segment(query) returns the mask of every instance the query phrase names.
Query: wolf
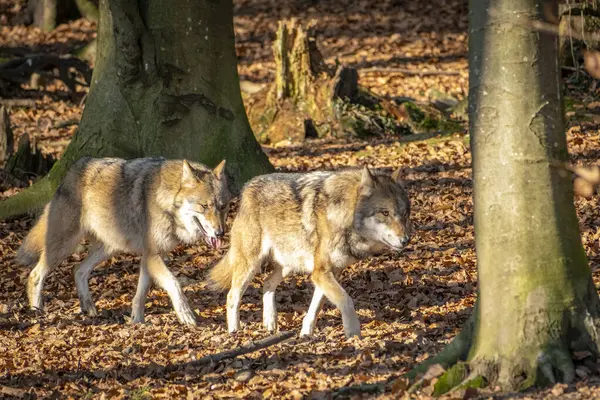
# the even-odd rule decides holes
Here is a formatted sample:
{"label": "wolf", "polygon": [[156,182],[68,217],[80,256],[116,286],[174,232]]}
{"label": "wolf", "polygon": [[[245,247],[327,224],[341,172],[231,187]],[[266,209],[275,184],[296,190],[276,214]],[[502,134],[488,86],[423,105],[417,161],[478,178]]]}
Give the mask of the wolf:
{"label": "wolf", "polygon": [[192,244],[204,238],[211,247],[220,248],[225,231],[225,220],[231,198],[227,183],[224,159],[213,171],[203,164],[181,160],[169,160],[162,158],[144,158],[129,160],[114,158],[86,158],[76,161],[68,171],[62,183],[17,252],[17,261],[24,265],[37,264],[29,276],[26,291],[31,309],[41,309],[43,305],[42,291],[45,279],[51,270],[71,254],[75,246],[86,237],[90,242],[89,255],[74,270],[74,277],[82,312],[96,317],[97,311],[89,291],[88,280],[93,268],[117,252],[129,252],[141,255],[139,282],[132,306],[132,322],[143,322],[145,300],[152,280],[168,293],[179,321],[184,324],[196,325],[196,318],[177,280],[164,263],[162,256],[180,243]]}
{"label": "wolf", "polygon": [[391,176],[372,172],[367,166],[361,170],[349,170],[334,172],[291,173],[287,174],[277,173],[256,177],[244,187],[238,213],[234,220],[230,234],[230,246],[226,254],[209,272],[209,284],[216,289],[230,288],[227,297],[227,322],[229,332],[240,329],[239,310],[241,298],[251,280],[265,261],[273,264],[273,271],[265,281],[263,291],[263,325],[269,330],[277,330],[277,317],[274,294],[277,286],[289,273],[296,272],[310,274],[315,287],[314,295],[302,325],[301,335],[312,335],[324,298],[328,299],[341,311],[344,330],[347,337],[360,336],[360,325],[352,300],[336,279],[343,268],[357,260],[388,250],[399,251],[408,243],[413,228],[410,222],[410,202],[397,170]]}

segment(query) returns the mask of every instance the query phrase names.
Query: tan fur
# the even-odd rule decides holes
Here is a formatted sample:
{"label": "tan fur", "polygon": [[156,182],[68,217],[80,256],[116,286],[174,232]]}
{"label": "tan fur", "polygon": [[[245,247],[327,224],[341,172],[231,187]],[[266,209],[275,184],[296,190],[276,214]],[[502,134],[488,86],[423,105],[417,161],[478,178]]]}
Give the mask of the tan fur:
{"label": "tan fur", "polygon": [[228,325],[230,332],[239,329],[238,311],[240,300],[251,279],[264,262],[272,262],[274,270],[263,287],[263,324],[269,329],[276,329],[277,322],[274,301],[274,290],[284,277],[293,272],[310,273],[316,287],[315,294],[302,328],[302,334],[310,334],[314,329],[314,321],[325,296],[341,310],[345,331],[348,336],[359,334],[360,328],[352,300],[334,277],[345,266],[357,260],[390,248],[400,250],[407,242],[411,232],[409,200],[400,182],[399,174],[395,173],[393,179],[388,175],[374,174],[366,169],[335,172],[316,172],[305,174],[272,174],[255,178],[246,185],[240,201],[240,209],[231,229],[231,243],[227,254],[212,270],[209,277],[214,288],[230,288],[227,298]]}
{"label": "tan fur", "polygon": [[142,255],[140,278],[132,312],[132,321],[143,322],[145,297],[152,279],[168,292],[178,317],[182,323],[195,324],[195,317],[176,279],[160,258],[180,242],[191,244],[204,237],[211,246],[220,247],[225,228],[225,220],[231,196],[227,188],[224,160],[214,171],[201,164],[179,160],[148,158],[128,161],[114,158],[97,159],[87,158],[78,161],[72,166],[39,220],[27,237],[19,251],[19,260],[26,264],[37,263],[29,278],[27,291],[31,308],[43,308],[42,291],[44,280],[49,272],[70,254],[74,247],[84,238],[90,239],[91,244],[88,257],[73,271],[82,310],[90,315],[97,313],[89,293],[88,279],[93,268],[116,252],[126,251]]}
{"label": "tan fur", "polygon": [[34,226],[27,236],[17,252],[16,257],[17,262],[23,265],[31,265],[37,262],[43,249],[47,223],[48,211],[49,206],[47,205]]}
{"label": "tan fur", "polygon": [[225,289],[230,288],[233,274],[233,269],[229,267],[229,261],[227,260],[228,254],[227,252],[224,257],[210,270],[209,275],[209,279],[208,283],[210,288],[214,290]]}

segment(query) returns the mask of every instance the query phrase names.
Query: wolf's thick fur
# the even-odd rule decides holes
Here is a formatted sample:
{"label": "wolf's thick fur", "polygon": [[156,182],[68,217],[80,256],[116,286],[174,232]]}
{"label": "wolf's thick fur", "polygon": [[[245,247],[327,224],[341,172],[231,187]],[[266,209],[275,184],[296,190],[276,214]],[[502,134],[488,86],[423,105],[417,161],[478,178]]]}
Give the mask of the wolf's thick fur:
{"label": "wolf's thick fur", "polygon": [[302,335],[312,334],[325,296],[340,309],[346,336],[360,335],[360,325],[351,299],[336,279],[336,275],[348,264],[388,248],[398,251],[407,243],[412,229],[409,220],[410,208],[408,196],[398,179],[398,170],[391,176],[371,173],[368,168],[338,172],[315,172],[304,174],[271,174],[255,178],[246,185],[241,198],[240,208],[231,228],[230,248],[225,256],[210,272],[210,281],[215,288],[230,288],[227,298],[227,319],[229,332],[239,329],[239,307],[241,298],[252,278],[266,260],[272,262],[274,271],[265,282],[263,293],[263,323],[268,330],[276,330],[277,318],[274,299],[275,289],[285,276],[292,272],[310,273],[315,287],[315,292],[302,328]]}
{"label": "wolf's thick fur", "polygon": [[42,292],[44,280],[50,271],[68,256],[83,237],[91,240],[89,256],[73,271],[82,311],[93,316],[97,311],[89,293],[88,280],[93,268],[116,252],[123,251],[142,255],[139,281],[132,309],[132,321],[143,322],[145,299],[152,279],[169,294],[178,318],[182,323],[195,324],[196,319],[176,279],[160,257],[179,243],[193,244],[203,237],[212,247],[219,247],[225,230],[225,219],[231,195],[228,191],[223,161],[214,171],[201,164],[179,160],[167,160],[160,158],[146,158],[127,161],[115,158],[94,159],[84,157],[72,166],[40,218],[27,237],[18,252],[18,261],[26,265],[38,263],[29,276],[27,292],[31,308],[41,309],[43,305]]}

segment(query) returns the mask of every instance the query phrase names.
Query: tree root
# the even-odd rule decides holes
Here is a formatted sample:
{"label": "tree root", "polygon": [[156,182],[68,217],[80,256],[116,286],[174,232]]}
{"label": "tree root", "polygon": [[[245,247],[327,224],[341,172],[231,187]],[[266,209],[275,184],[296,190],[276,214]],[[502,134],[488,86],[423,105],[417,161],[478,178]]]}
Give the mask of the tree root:
{"label": "tree root", "polygon": [[464,361],[467,357],[470,349],[474,330],[474,317],[476,314],[476,309],[474,309],[473,313],[461,331],[444,349],[441,353],[424,361],[412,370],[405,374],[405,377],[411,380],[424,373],[434,364],[439,364],[443,367],[446,368],[460,361]]}
{"label": "tree root", "polygon": [[23,215],[40,210],[50,201],[58,185],[53,180],[46,176],[22,192],[8,198],[0,203],[0,220]]}
{"label": "tree root", "polygon": [[[594,285],[590,281],[588,292],[579,301],[587,307],[567,310],[561,327],[547,338],[548,344],[540,343],[540,349],[536,356],[527,345],[519,352],[505,354],[499,349],[495,350],[489,347],[471,347],[476,342],[475,335],[475,322],[477,314],[477,304],[471,317],[461,332],[442,352],[420,364],[403,376],[412,381],[419,377],[409,390],[413,392],[434,381],[434,395],[437,396],[462,389],[482,387],[486,385],[498,386],[504,390],[521,391],[535,385],[544,386],[560,382],[571,383],[576,379],[574,359],[582,358],[581,353],[596,356],[600,354],[600,322],[598,316],[600,312]],[[447,369],[443,374],[439,375],[441,368],[430,370],[436,363]]]}

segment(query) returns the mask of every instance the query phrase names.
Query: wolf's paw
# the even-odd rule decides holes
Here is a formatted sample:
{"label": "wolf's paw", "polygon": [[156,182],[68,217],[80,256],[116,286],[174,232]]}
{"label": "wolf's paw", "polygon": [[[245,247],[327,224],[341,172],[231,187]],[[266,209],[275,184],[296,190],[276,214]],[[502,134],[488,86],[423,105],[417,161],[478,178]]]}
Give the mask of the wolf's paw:
{"label": "wolf's paw", "polygon": [[360,329],[352,332],[351,330],[345,331],[346,338],[351,339],[349,338],[356,337],[361,338],[361,336]]}
{"label": "wolf's paw", "polygon": [[178,315],[178,318],[181,324],[187,325],[190,326],[195,326],[197,325],[197,321],[196,316],[194,312],[190,310],[189,312],[182,313]]}
{"label": "wolf's paw", "polygon": [[301,337],[305,337],[312,336],[315,330],[310,327],[305,327],[303,326],[301,330],[300,335]]}
{"label": "wolf's paw", "polygon": [[265,329],[272,332],[277,330],[277,320],[275,319],[268,319],[270,320],[265,320],[263,321],[263,325]]}
{"label": "wolf's paw", "polygon": [[95,305],[91,299],[87,299],[83,300],[80,300],[80,307],[83,314],[85,314],[90,317],[96,317],[98,316],[98,312],[95,306]]}
{"label": "wolf's paw", "polygon": [[349,323],[344,325],[344,331],[347,338],[356,337],[354,336],[359,337],[361,336],[360,331],[360,323],[358,319],[352,320]]}
{"label": "wolf's paw", "polygon": [[35,311],[42,312],[44,304],[43,299],[41,295],[29,295],[29,309],[33,311]]}
{"label": "wolf's paw", "polygon": [[145,317],[144,319],[144,314],[140,314],[133,312],[132,311],[131,317],[131,321],[129,321],[133,324],[144,323]]}

